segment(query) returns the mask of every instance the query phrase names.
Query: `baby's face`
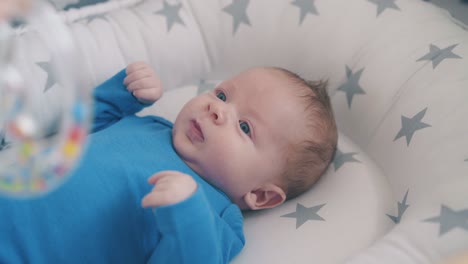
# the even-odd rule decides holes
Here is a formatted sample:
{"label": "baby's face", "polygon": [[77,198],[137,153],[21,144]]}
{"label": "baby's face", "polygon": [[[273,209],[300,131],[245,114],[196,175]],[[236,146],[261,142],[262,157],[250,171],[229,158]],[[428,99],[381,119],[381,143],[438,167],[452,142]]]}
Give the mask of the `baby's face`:
{"label": "baby's face", "polygon": [[300,102],[297,91],[283,74],[271,69],[255,68],[242,73],[222,83],[213,91],[199,95],[188,102],[183,108],[175,120],[173,131],[173,143],[176,150],[185,162],[203,178],[223,191],[238,205],[242,204],[242,197],[247,193],[267,183],[281,184],[280,175],[285,165],[286,150],[291,142],[296,142],[304,135],[305,127],[303,123],[304,107]]}

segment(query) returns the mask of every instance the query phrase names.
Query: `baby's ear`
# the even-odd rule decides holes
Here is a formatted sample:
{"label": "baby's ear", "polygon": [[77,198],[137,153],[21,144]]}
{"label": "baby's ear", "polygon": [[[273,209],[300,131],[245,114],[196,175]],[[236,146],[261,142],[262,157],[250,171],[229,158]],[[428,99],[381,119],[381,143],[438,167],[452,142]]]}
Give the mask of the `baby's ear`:
{"label": "baby's ear", "polygon": [[284,202],[286,198],[286,195],[282,188],[275,184],[269,183],[259,188],[254,190],[253,190],[246,194],[243,198],[245,203],[249,209],[254,210],[264,209],[276,207]]}

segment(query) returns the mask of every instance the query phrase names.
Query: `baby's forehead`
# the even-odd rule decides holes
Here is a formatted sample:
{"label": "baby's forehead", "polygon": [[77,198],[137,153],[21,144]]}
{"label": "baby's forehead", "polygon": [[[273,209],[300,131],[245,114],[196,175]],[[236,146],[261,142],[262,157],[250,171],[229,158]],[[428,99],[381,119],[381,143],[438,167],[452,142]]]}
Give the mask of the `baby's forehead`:
{"label": "baby's forehead", "polygon": [[288,77],[285,70],[280,68],[265,66],[256,66],[258,67],[253,67],[246,70],[240,73],[239,75],[245,75],[259,77],[273,77],[286,80]]}
{"label": "baby's forehead", "polygon": [[[282,106],[292,104],[299,104],[305,107],[304,100],[304,96],[310,95],[310,89],[291,78],[288,74],[281,69],[270,67],[256,67],[247,70],[223,82],[220,86],[222,88],[240,95],[241,99],[254,98],[254,100],[246,100],[254,104],[259,100],[265,100],[272,101],[278,106]],[[272,96],[272,94],[278,95],[280,96]]]}
{"label": "baby's forehead", "polygon": [[266,89],[279,88],[286,90],[290,90],[300,87],[300,83],[287,73],[290,73],[280,68],[268,67],[255,67],[246,70],[234,76],[230,79],[226,80],[226,82],[233,82],[235,86],[239,86],[239,88],[246,89],[252,88],[254,87],[262,90]]}

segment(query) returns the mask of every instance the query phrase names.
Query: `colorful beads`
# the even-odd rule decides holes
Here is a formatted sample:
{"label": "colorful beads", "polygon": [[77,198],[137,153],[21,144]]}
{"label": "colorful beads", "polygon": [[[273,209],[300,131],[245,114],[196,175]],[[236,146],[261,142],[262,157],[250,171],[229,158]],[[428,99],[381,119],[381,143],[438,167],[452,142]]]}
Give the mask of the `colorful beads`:
{"label": "colorful beads", "polygon": [[[0,39],[0,47],[9,52],[6,56],[0,56],[0,135],[0,195],[19,197],[31,197],[42,194],[58,186],[66,180],[71,169],[80,156],[86,136],[91,113],[91,91],[83,88],[84,86],[79,76],[80,64],[76,63],[79,53],[69,28],[62,20],[52,5],[46,1],[35,1],[28,13],[18,14],[18,18],[27,24],[34,25],[33,35],[39,40],[53,40],[37,43],[48,52],[47,56],[26,56],[31,58],[30,65],[21,59],[30,52],[20,45],[14,46],[16,34],[8,34]],[[8,148],[3,144],[8,141]]]}
{"label": "colorful beads", "polygon": [[17,156],[16,162],[4,170],[0,172],[0,193],[7,193],[18,196],[27,196],[34,194],[42,193],[53,188],[59,184],[68,173],[73,163],[80,155],[87,133],[85,126],[87,118],[85,115],[84,104],[80,102],[77,107],[73,107],[73,123],[64,131],[62,136],[63,140],[58,148],[44,147],[42,142],[31,136],[36,133],[35,129],[36,125],[31,120],[25,116],[7,123],[7,132],[14,137],[17,141],[14,148],[6,150]]}

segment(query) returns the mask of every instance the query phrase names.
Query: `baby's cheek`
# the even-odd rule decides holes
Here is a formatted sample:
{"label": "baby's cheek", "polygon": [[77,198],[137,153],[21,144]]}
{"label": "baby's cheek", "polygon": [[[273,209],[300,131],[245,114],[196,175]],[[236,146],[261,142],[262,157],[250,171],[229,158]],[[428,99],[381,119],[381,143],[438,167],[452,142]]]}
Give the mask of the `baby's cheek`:
{"label": "baby's cheek", "polygon": [[254,163],[258,161],[256,152],[249,146],[245,144],[231,144],[226,147],[224,156],[228,158],[228,165],[226,169],[237,172],[243,172],[251,166],[254,166]]}
{"label": "baby's cheek", "polygon": [[236,160],[243,156],[243,155],[247,154],[243,149],[242,145],[238,141],[228,139],[231,137],[226,136],[225,138],[221,138],[215,142],[212,146],[212,152],[220,158],[223,159],[228,159],[232,161]]}

